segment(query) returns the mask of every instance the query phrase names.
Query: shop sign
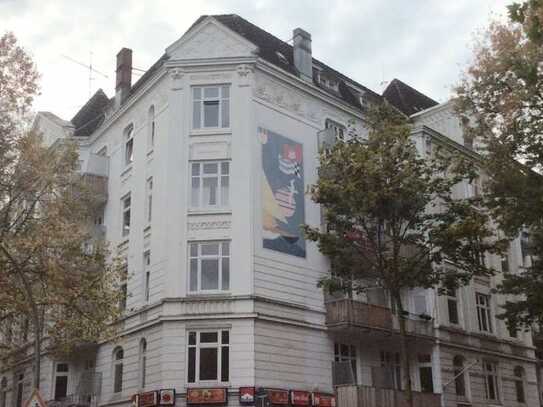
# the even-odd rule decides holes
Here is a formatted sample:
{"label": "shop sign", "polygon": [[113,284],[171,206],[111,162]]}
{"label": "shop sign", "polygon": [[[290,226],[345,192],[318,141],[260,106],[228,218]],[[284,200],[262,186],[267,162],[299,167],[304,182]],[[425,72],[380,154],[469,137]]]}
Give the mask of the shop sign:
{"label": "shop sign", "polygon": [[309,406],[310,404],[311,396],[310,392],[304,391],[291,390],[291,404],[294,406]]}
{"label": "shop sign", "polygon": [[159,404],[162,406],[171,406],[175,405],[175,389],[161,389],[159,392]]}
{"label": "shop sign", "polygon": [[327,394],[321,393],[313,393],[313,406],[318,407],[336,407],[336,400],[334,395]]}
{"label": "shop sign", "polygon": [[254,404],[255,400],[255,387],[240,387],[239,390],[239,400],[240,404]]}
{"label": "shop sign", "polygon": [[158,403],[158,392],[156,391],[152,391],[150,392],[140,393],[139,396],[139,407],[153,407],[157,405]]}
{"label": "shop sign", "polygon": [[187,404],[195,405],[200,404],[214,404],[214,405],[227,403],[227,388],[192,388],[187,390]]}
{"label": "shop sign", "polygon": [[269,389],[268,392],[268,397],[272,405],[288,405],[289,403],[289,392],[286,390]]}

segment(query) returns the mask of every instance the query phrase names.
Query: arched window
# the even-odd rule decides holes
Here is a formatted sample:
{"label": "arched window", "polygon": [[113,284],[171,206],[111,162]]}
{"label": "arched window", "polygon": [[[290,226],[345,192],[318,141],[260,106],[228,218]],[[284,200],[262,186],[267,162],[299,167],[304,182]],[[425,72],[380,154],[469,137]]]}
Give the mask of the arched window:
{"label": "arched window", "polygon": [[155,109],[154,105],[151,105],[148,112],[148,151],[151,151],[154,147],[155,138],[156,130],[155,113]]}
{"label": "arched window", "polygon": [[516,397],[517,402],[523,403],[525,402],[524,381],[525,374],[524,369],[520,366],[516,366],[514,369],[514,374],[515,378],[514,379],[515,383]]}
{"label": "arched window", "polygon": [[119,393],[122,391],[123,373],[123,364],[124,352],[121,347],[116,347],[113,353],[113,371],[114,375],[113,392],[115,393]]}
{"label": "arched window", "polygon": [[140,382],[140,386],[142,389],[145,388],[146,382],[146,377],[147,347],[147,343],[145,338],[140,339],[139,357],[140,355],[139,360]]}
{"label": "arched window", "polygon": [[453,358],[453,362],[455,382],[455,391],[458,396],[466,397],[466,387],[464,367],[464,358],[458,355]]}
{"label": "arched window", "polygon": [[0,382],[0,407],[6,407],[7,401],[7,378],[5,377],[3,377]]}

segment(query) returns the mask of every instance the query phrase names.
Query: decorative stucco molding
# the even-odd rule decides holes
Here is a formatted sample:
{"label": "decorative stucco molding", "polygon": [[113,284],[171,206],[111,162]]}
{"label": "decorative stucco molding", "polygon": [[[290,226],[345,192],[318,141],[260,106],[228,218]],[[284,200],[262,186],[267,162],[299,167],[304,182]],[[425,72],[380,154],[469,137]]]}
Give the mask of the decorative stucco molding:
{"label": "decorative stucco molding", "polygon": [[213,229],[218,230],[231,229],[231,221],[220,220],[222,221],[207,221],[189,222],[188,229],[192,231],[201,230],[208,230]]}

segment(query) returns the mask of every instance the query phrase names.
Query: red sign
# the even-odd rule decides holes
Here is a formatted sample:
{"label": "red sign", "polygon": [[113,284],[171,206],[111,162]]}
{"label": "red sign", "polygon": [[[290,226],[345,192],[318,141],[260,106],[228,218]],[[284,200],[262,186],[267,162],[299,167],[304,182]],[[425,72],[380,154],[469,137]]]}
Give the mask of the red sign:
{"label": "red sign", "polygon": [[155,390],[151,392],[139,393],[139,404],[138,402],[139,407],[153,407],[157,405],[158,403],[158,394]]}
{"label": "red sign", "polygon": [[159,404],[163,406],[171,406],[175,405],[175,389],[163,389],[159,391]]}
{"label": "red sign", "polygon": [[271,403],[271,404],[276,405],[288,405],[289,401],[289,392],[286,390],[281,390],[271,389],[269,390],[268,391],[268,396]]}
{"label": "red sign", "polygon": [[187,404],[227,404],[227,389],[223,388],[193,388],[187,390]]}
{"label": "red sign", "polygon": [[239,390],[239,400],[240,404],[253,404],[255,400],[255,387],[240,387]]}
{"label": "red sign", "polygon": [[309,406],[310,404],[310,392],[304,391],[291,390],[291,404],[295,406]]}
{"label": "red sign", "polygon": [[319,393],[313,393],[313,406],[317,407],[335,407],[336,405],[336,400],[334,395]]}

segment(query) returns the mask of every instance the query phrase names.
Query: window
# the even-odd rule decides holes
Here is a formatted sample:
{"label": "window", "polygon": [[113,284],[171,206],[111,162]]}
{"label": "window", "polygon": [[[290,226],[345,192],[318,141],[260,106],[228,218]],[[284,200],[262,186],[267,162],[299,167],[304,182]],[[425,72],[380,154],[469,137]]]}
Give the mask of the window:
{"label": "window", "polygon": [[345,126],[342,125],[330,119],[326,119],[325,124],[325,128],[327,129],[331,129],[334,140],[332,141],[339,140],[337,139],[342,140],[344,136],[345,132]]}
{"label": "window", "polygon": [[479,330],[483,332],[487,332],[492,333],[493,331],[492,327],[491,314],[490,295],[480,294],[482,293],[476,293],[476,302],[478,322]]}
{"label": "window", "polygon": [[191,208],[224,208],[229,206],[229,161],[222,161],[212,162],[207,161],[203,162],[193,162],[191,165]]}
{"label": "window", "polygon": [[464,358],[458,355],[453,358],[453,368],[454,368],[453,372],[455,379],[454,378],[455,385],[455,389],[456,395],[464,397],[466,396],[466,385],[464,367]]}
{"label": "window", "polygon": [[356,351],[356,347],[353,345],[334,343],[334,358],[335,362],[348,362],[350,366],[353,380],[353,384],[357,384],[357,365],[356,358],[357,360]]}
{"label": "window", "polygon": [[151,256],[150,251],[146,251],[144,254],[144,260],[143,258],[144,268],[144,300],[147,304],[148,303],[150,298],[150,274]]}
{"label": "window", "polygon": [[146,339],[142,338],[140,341],[140,347],[139,351],[140,353],[139,362],[140,384],[140,388],[144,390],[146,383],[146,373],[147,351],[147,344]]}
{"label": "window", "polygon": [[133,137],[134,127],[135,126],[131,125],[125,129],[124,134],[124,152],[125,166],[129,165],[133,162],[134,156],[134,141]]}
{"label": "window", "polygon": [[152,219],[152,200],[153,182],[153,178],[151,177],[147,179],[146,184],[146,190],[145,211],[145,215],[147,223],[150,223]]}
{"label": "window", "polygon": [[429,393],[433,393],[434,390],[433,385],[432,360],[430,354],[418,354],[419,375],[421,392]]}
{"label": "window", "polygon": [[24,387],[24,373],[20,373],[16,375],[17,380],[16,387],[16,402],[15,407],[22,407],[23,403]]}
{"label": "window", "polygon": [[230,111],[229,100],[229,86],[210,86],[206,87],[193,87],[193,129],[210,128],[226,128],[230,127],[230,119],[229,115]]}
{"label": "window", "polygon": [[487,400],[499,400],[498,373],[497,363],[492,362],[483,360],[483,372],[485,384],[485,395]]}
{"label": "window", "polygon": [[458,303],[457,290],[453,288],[447,290],[446,296],[447,300],[447,306],[449,323],[451,324],[458,325],[459,323]]}
{"label": "window", "polygon": [[155,138],[156,129],[155,114],[155,108],[153,104],[149,109],[148,114],[148,136],[147,149],[149,152],[154,148]]}
{"label": "window", "polygon": [[528,266],[528,261],[530,257],[530,236],[528,232],[524,231],[522,232],[521,233],[520,239],[520,243],[522,262],[523,266]]}
{"label": "window", "polygon": [[229,382],[229,330],[222,330],[220,331],[188,331],[188,383],[211,382]]}
{"label": "window", "polygon": [[501,271],[505,273],[510,271],[509,266],[509,256],[506,254],[504,254],[501,259]]}
{"label": "window", "polygon": [[128,236],[130,231],[131,217],[131,197],[129,193],[121,199],[122,217],[122,236],[124,237]]}
{"label": "window", "polygon": [[426,136],[424,139],[425,143],[425,155],[429,157],[432,155],[432,148],[433,150],[432,140],[430,136]]}
{"label": "window", "polygon": [[123,349],[119,347],[114,350],[113,357],[113,380],[114,378],[113,385],[113,393],[121,393],[123,386],[123,363],[124,353]]}
{"label": "window", "polygon": [[54,400],[59,401],[64,400],[67,396],[68,385],[69,367],[67,363],[57,363],[55,371],[55,391]]}
{"label": "window", "polygon": [[516,398],[517,402],[524,403],[526,402],[525,394],[524,389],[524,369],[520,366],[516,366],[514,369],[514,378]]}
{"label": "window", "polygon": [[382,387],[400,390],[402,389],[402,376],[401,371],[400,356],[398,352],[381,351],[380,354],[381,366],[383,370],[384,376],[386,383],[383,383]]}
{"label": "window", "polygon": [[190,250],[190,292],[217,291],[224,291],[229,290],[230,258],[230,246],[229,242],[207,242],[203,243],[193,243],[189,244]]}
{"label": "window", "polygon": [[127,289],[127,282],[125,281],[123,281],[120,286],[121,295],[120,300],[119,306],[121,311],[125,311],[127,306],[127,298],[128,294]]}
{"label": "window", "polygon": [[518,331],[516,326],[512,324],[508,323],[506,323],[507,329],[508,329],[508,333],[511,338],[518,338]]}
{"label": "window", "polygon": [[422,315],[428,315],[427,305],[426,298],[426,289],[417,288],[412,291],[412,297],[411,295],[412,303],[412,309],[415,315],[421,316]]}
{"label": "window", "polygon": [[6,407],[7,401],[7,379],[8,378],[4,377],[0,380],[0,407]]}

